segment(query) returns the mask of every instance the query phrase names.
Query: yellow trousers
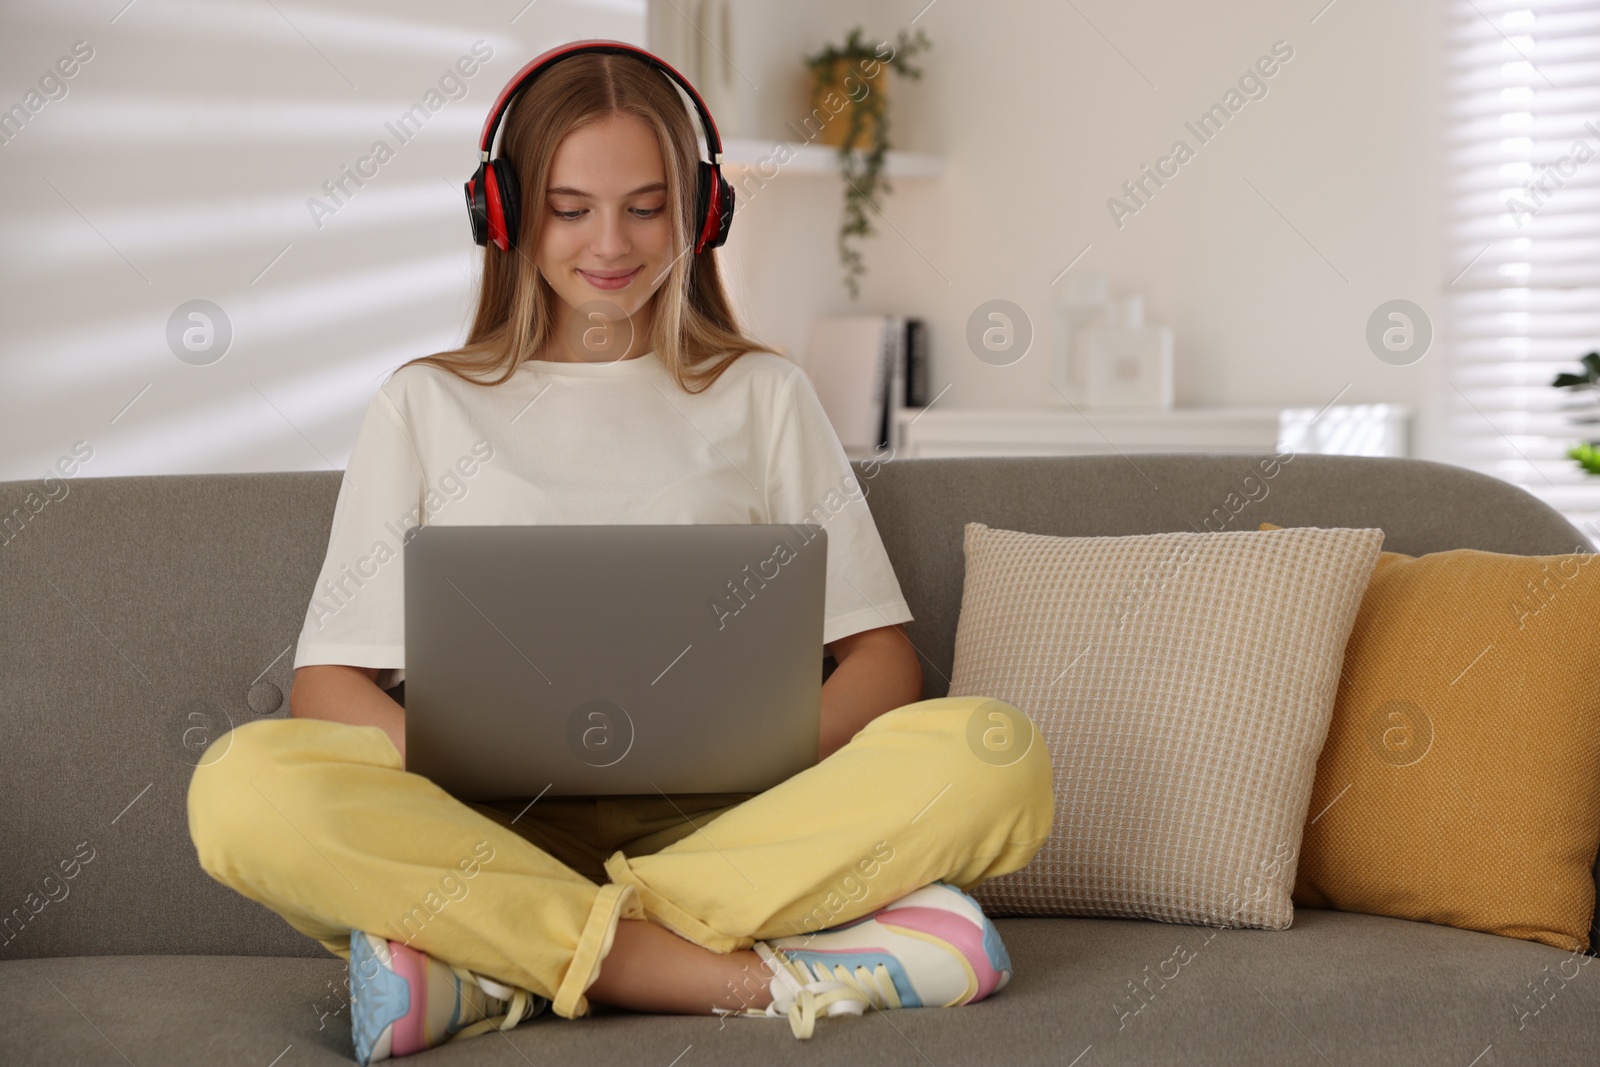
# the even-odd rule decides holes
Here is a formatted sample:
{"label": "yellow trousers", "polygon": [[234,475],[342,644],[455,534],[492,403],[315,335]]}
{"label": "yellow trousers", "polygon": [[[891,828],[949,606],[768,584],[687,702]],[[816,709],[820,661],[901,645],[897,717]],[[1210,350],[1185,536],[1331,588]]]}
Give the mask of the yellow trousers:
{"label": "yellow trousers", "polygon": [[[590,1012],[584,993],[597,977],[620,918],[649,919],[719,954],[750,947],[755,940],[803,934],[861,917],[937,879],[964,889],[1027,865],[1050,832],[1055,809],[1049,756],[1032,722],[1010,704],[975,696],[927,699],[883,713],[820,763],[759,794],[542,799],[468,805],[403,767],[399,753],[381,730],[310,719],[261,720],[240,726],[214,743],[197,768],[188,795],[189,825],[201,866],[214,878],[280,915],[292,926],[346,959],[351,928],[405,942],[433,957],[547,997],[556,1015],[573,1018]],[[1020,725],[999,759],[985,739]]]}

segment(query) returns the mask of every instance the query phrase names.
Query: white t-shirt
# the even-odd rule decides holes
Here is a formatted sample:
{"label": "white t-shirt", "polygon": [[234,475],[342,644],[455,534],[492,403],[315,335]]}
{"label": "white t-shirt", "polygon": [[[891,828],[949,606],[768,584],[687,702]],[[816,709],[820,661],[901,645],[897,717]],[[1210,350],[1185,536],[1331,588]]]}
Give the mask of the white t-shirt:
{"label": "white t-shirt", "polygon": [[527,360],[501,385],[481,387],[427,364],[402,367],[383,384],[368,406],[337,498],[329,543],[295,654],[294,667],[330,663],[380,669],[376,682],[387,689],[404,679],[403,548],[405,531],[412,525],[817,523],[828,536],[823,643],[912,618],[855,473],[804,371],[786,358],[756,351],[737,358],[711,387],[696,396],[680,390],[653,351],[638,357],[604,364]]}

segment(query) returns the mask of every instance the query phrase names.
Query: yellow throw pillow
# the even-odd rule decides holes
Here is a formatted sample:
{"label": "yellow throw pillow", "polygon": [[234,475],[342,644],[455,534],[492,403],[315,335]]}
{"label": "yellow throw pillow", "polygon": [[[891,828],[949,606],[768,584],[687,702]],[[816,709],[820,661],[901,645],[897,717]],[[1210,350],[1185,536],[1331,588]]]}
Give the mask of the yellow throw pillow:
{"label": "yellow throw pillow", "polygon": [[1293,894],[1293,904],[1393,916],[1535,941],[1570,951],[1585,948],[1595,903],[1594,865],[1600,832],[1600,555],[1523,556],[1463,549],[1414,557],[1385,550],[1372,574],[1346,649],[1332,720],[1317,766]]}

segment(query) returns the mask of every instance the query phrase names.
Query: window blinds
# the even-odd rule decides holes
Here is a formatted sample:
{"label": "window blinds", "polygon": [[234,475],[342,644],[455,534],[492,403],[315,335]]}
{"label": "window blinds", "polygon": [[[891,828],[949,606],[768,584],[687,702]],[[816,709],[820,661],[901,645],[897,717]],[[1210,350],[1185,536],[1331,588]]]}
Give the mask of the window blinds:
{"label": "window blinds", "polygon": [[1565,452],[1581,440],[1600,440],[1600,423],[1575,423],[1574,416],[1600,415],[1600,393],[1552,387],[1557,372],[1583,373],[1579,357],[1600,348],[1600,6],[1592,0],[1446,0],[1445,173],[1445,331],[1449,368],[1444,408],[1452,461],[1520,485],[1560,511],[1592,539],[1600,543],[1600,474],[1589,475]]}

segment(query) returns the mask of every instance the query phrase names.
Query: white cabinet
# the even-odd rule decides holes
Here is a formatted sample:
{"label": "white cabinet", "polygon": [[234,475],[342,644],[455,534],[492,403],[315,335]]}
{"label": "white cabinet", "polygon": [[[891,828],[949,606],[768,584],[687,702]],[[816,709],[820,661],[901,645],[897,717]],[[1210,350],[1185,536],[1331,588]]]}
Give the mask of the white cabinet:
{"label": "white cabinet", "polygon": [[928,408],[901,408],[891,421],[892,458],[933,458],[959,456],[1044,455],[1156,452],[1268,453],[1285,440],[1299,452],[1405,456],[1410,413],[1403,405],[1376,404],[1329,407],[1321,411],[1267,405],[1180,407],[1166,411],[1140,412],[1064,408],[972,409],[944,408],[936,405]]}

